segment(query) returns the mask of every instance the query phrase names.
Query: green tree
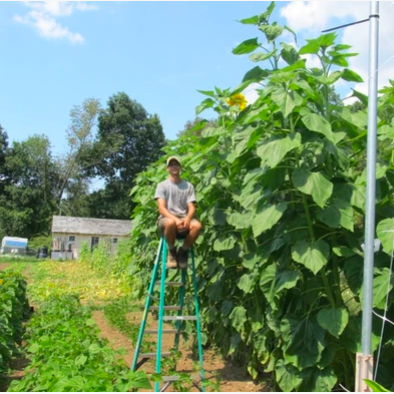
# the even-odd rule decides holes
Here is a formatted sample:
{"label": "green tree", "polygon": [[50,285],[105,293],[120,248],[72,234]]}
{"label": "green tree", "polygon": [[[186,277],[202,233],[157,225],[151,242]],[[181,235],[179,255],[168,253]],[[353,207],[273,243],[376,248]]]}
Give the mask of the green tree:
{"label": "green tree", "polygon": [[177,133],[177,138],[179,138],[185,134],[188,134],[197,136],[201,136],[202,133],[205,128],[215,126],[217,125],[217,121],[215,119],[207,120],[204,119],[198,116],[196,116],[196,118],[192,121],[187,121],[183,129]]}
{"label": "green tree", "polygon": [[6,132],[0,124],[0,195],[3,193],[5,184],[6,177],[5,170],[5,163],[8,146],[8,136]]}
{"label": "green tree", "polygon": [[[84,216],[88,214],[89,172],[92,166],[98,163],[101,158],[91,154],[93,147],[98,116],[101,109],[99,100],[90,98],[83,101],[82,105],[74,105],[70,111],[70,124],[66,132],[69,150],[64,156],[58,158],[57,163],[59,170],[59,178],[56,186],[57,200],[57,209],[59,214],[64,214],[70,216]],[[102,149],[103,152],[107,150]]]}
{"label": "green tree", "polygon": [[356,113],[360,111],[362,111],[366,109],[366,105],[359,100],[356,101],[350,105],[349,106],[350,112],[352,113]]}
{"label": "green tree", "polygon": [[[105,179],[105,191],[95,192],[91,198],[91,208],[92,212],[99,210],[103,213],[98,217],[116,218],[125,219],[130,217],[133,206],[128,196],[134,184],[136,175],[146,169],[148,165],[157,160],[162,154],[161,150],[166,142],[161,123],[157,115],[150,115],[138,101],[130,99],[126,93],[121,92],[114,95],[109,99],[107,108],[100,113],[98,138],[93,151],[92,155],[98,158],[103,157],[99,164],[95,166],[95,174]],[[112,147],[112,154],[103,154],[103,147]],[[106,211],[101,211],[104,206]]]}
{"label": "green tree", "polygon": [[4,191],[0,198],[0,227],[4,235],[31,237],[37,235],[44,235],[49,233],[51,221],[56,205],[56,191],[55,187],[58,176],[57,169],[51,154],[50,142],[46,136],[35,135],[22,142],[14,142],[7,152],[5,164],[6,177]]}

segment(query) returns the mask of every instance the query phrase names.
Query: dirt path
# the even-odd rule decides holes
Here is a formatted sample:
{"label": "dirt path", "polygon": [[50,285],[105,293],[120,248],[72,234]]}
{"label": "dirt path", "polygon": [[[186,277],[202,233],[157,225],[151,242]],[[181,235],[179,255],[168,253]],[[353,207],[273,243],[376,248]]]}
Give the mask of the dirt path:
{"label": "dirt path", "polygon": [[[217,375],[219,379],[220,390],[223,392],[254,392],[269,391],[265,385],[256,383],[245,373],[244,368],[232,366],[211,350],[204,350],[204,370],[207,378],[213,382],[216,380],[215,376]],[[94,311],[93,316],[101,332],[102,337],[106,338],[114,349],[124,348],[126,352],[124,359],[127,365],[131,366],[134,349],[133,345],[127,337],[116,329],[109,325],[102,311]],[[177,371],[191,373],[193,370],[193,361],[190,348],[181,339],[180,348],[183,357],[177,362]],[[174,335],[163,335],[163,352],[168,350],[173,346],[174,340]],[[131,313],[127,316],[130,322],[139,325],[142,317],[142,313]],[[141,370],[148,372],[154,372],[154,365],[152,360],[141,366]],[[157,329],[157,322],[150,318],[147,324],[150,329]],[[154,342],[152,334],[148,340]],[[168,325],[164,328],[173,328]],[[170,387],[167,391],[171,391]]]}

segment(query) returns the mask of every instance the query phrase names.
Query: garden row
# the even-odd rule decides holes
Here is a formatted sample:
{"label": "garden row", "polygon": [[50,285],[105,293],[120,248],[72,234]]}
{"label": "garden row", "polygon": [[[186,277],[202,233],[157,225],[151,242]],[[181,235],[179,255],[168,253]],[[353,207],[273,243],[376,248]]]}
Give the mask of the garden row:
{"label": "garden row", "polygon": [[10,268],[0,272],[0,376],[6,371],[8,362],[14,357],[19,355],[19,347],[22,341],[23,329],[22,323],[29,316],[29,307],[26,295],[26,283],[21,273],[21,270]]}
{"label": "garden row", "polygon": [[39,309],[28,323],[25,336],[27,353],[31,364],[26,368],[24,378],[19,381],[12,381],[9,391],[14,392],[42,391],[47,392],[87,392],[96,391],[115,392],[136,391],[140,388],[149,389],[151,385],[146,374],[142,372],[132,372],[113,349],[108,345],[106,340],[99,338],[97,325],[93,320],[89,311],[81,305],[76,295],[58,295],[52,294],[41,304]]}

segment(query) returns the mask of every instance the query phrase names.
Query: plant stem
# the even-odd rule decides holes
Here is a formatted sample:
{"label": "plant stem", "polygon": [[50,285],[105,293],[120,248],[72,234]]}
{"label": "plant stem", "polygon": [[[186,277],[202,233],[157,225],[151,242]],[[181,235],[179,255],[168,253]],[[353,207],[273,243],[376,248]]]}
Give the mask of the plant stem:
{"label": "plant stem", "polygon": [[324,285],[328,298],[332,307],[335,308],[336,305],[335,302],[334,298],[332,294],[330,285],[324,268],[323,267],[320,271]]}
{"label": "plant stem", "polygon": [[313,225],[309,209],[306,199],[305,195],[303,194],[302,193],[302,198],[305,211],[307,219],[309,232],[310,234],[311,240],[314,241],[315,239],[314,231],[313,229]]}
{"label": "plant stem", "polygon": [[[342,304],[342,300],[340,288],[340,279],[339,274],[338,259],[337,254],[336,256],[334,252],[332,255],[333,265],[333,271],[334,283],[335,283],[337,287],[335,292],[335,296],[336,300],[338,306]],[[334,234],[331,234],[331,243],[333,248],[337,246],[337,244],[336,233],[332,233]]]}
{"label": "plant stem", "polygon": [[345,372],[345,381],[346,387],[350,387],[350,377],[348,364],[346,358],[347,352],[345,349],[345,359],[343,363]]}

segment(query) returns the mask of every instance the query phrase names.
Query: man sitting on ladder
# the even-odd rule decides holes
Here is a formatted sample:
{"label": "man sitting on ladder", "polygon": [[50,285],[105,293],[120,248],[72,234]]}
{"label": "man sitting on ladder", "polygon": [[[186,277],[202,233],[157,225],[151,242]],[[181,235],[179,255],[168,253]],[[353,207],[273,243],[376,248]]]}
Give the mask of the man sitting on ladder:
{"label": "man sitting on ladder", "polygon": [[[189,249],[197,239],[201,231],[201,223],[194,218],[196,198],[193,185],[181,179],[180,174],[182,166],[179,159],[174,156],[170,156],[166,162],[167,171],[170,177],[157,185],[155,195],[158,205],[159,214],[158,225],[159,229],[164,236],[168,245],[167,268],[174,268],[187,269],[187,259]],[[175,247],[175,243],[177,237],[185,238],[183,246],[177,251]]]}

